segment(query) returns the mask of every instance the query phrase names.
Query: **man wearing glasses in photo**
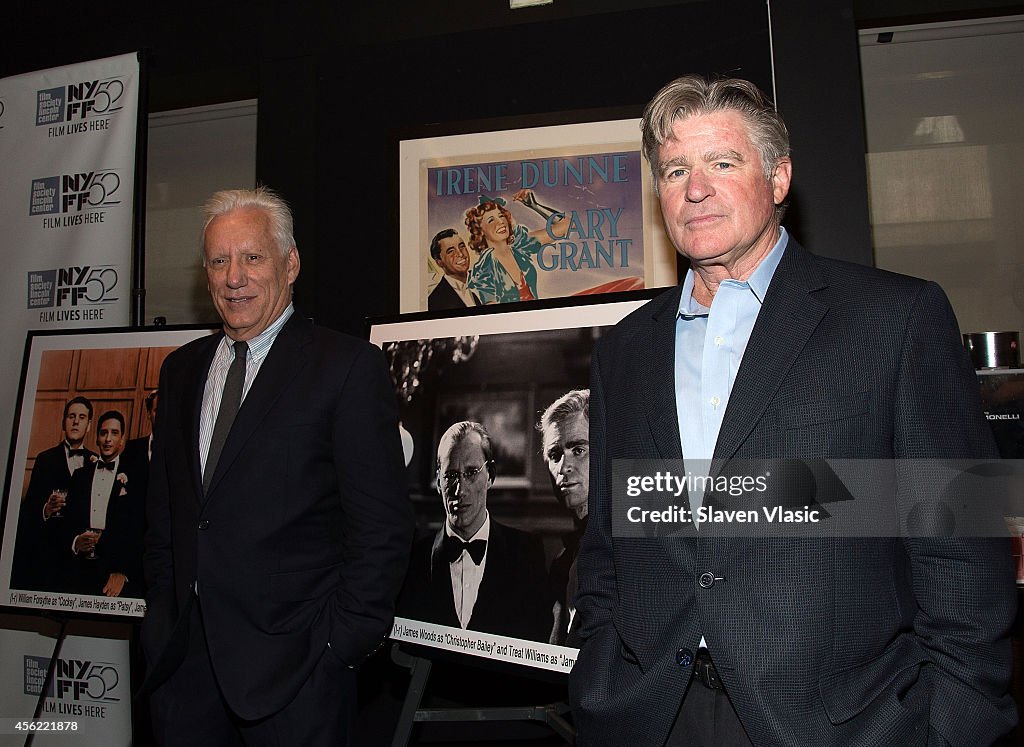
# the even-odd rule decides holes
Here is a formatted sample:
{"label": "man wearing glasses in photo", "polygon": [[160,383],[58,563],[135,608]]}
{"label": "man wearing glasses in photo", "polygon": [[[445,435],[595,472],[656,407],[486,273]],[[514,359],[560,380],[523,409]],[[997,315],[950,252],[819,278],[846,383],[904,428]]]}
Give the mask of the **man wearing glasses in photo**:
{"label": "man wearing glasses in photo", "polygon": [[488,491],[495,481],[495,468],[490,436],[481,424],[463,420],[449,427],[439,442],[437,461],[437,486],[445,513],[444,525],[435,535],[422,538],[414,545],[409,573],[399,605],[399,615],[427,622],[536,641],[546,641],[552,625],[550,601],[546,597],[546,589],[543,548],[540,538],[496,521],[487,510]]}

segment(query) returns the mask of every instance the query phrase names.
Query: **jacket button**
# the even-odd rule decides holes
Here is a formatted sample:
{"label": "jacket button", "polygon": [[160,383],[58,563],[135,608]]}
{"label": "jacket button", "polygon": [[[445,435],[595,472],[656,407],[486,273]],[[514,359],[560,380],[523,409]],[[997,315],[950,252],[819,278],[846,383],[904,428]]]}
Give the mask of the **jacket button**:
{"label": "jacket button", "polygon": [[203,530],[207,529],[209,525],[209,521],[207,520],[201,520],[198,525],[198,529]]}
{"label": "jacket button", "polygon": [[694,659],[693,652],[687,648],[681,648],[676,653],[676,661],[679,666],[683,667],[687,667],[692,664]]}
{"label": "jacket button", "polygon": [[711,588],[714,584],[716,579],[713,573],[709,572],[705,572],[699,577],[698,582],[700,586],[705,589]]}

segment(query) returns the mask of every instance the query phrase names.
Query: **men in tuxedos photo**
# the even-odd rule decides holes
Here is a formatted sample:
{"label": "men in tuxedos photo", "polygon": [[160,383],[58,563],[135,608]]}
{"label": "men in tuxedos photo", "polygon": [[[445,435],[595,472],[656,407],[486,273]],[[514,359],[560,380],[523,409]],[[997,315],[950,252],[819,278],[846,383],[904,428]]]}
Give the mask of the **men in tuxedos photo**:
{"label": "men in tuxedos photo", "polygon": [[551,479],[552,489],[559,504],[572,517],[573,529],[561,537],[563,547],[553,559],[549,571],[549,584],[554,601],[552,609],[554,620],[549,643],[574,647],[579,646],[575,599],[578,587],[577,562],[579,543],[587,522],[589,483],[589,389],[570,390],[555,400],[544,410],[537,426],[542,435],[542,454]]}
{"label": "men in tuxedos photo", "polygon": [[[627,316],[596,344],[591,361],[589,518],[578,561],[581,650],[570,676],[570,694],[579,745],[989,745],[1014,726],[1018,714],[1007,689],[1011,673],[1010,629],[1017,609],[1012,559],[1006,538],[941,536],[833,536],[778,532],[749,536],[690,521],[665,537],[615,535],[612,520],[626,513],[629,500],[612,490],[614,468],[644,460],[682,460],[689,472],[741,469],[740,460],[863,460],[908,466],[913,460],[998,458],[991,432],[981,413],[978,386],[949,303],[935,283],[810,254],[780,224],[794,169],[785,125],[768,98],[748,81],[684,76],[668,84],[646,105],[641,136],[669,237],[690,266],[683,281]],[[886,499],[893,514],[906,509],[916,487],[908,481]],[[696,509],[703,495],[687,494],[680,499]]]}
{"label": "men in tuxedos photo", "polygon": [[28,485],[20,509],[11,583],[11,588],[52,591],[57,590],[57,564],[61,549],[53,541],[64,519],[63,511],[72,474],[96,455],[85,446],[85,440],[90,430],[93,413],[93,402],[82,396],[76,396],[65,403],[62,420],[62,442],[36,455]]}
{"label": "men in tuxedos photo", "polygon": [[467,287],[468,273],[472,264],[469,250],[463,237],[454,228],[447,228],[438,232],[431,240],[429,251],[434,262],[443,272],[442,277],[428,296],[428,311],[459,309],[480,305],[479,297]]}
{"label": "men in tuxedos photo", "polygon": [[445,513],[444,525],[434,536],[423,537],[414,544],[409,570],[398,610],[405,617],[460,628],[537,641],[546,641],[552,627],[551,606],[547,593],[543,548],[539,537],[496,521],[487,510],[488,492],[496,477],[491,438],[481,423],[471,421],[459,421],[448,428],[440,440],[437,452],[437,487]]}
{"label": "men in tuxedos photo", "polygon": [[397,404],[382,352],[368,342],[315,325],[292,308],[292,287],[300,268],[289,205],[270,189],[216,192],[205,206],[203,261],[213,302],[223,323],[223,333],[196,340],[171,353],[163,364],[148,492],[145,564],[148,595],[141,640],[148,668],[142,691],[150,694],[154,729],[160,745],[245,744],[339,745],[355,743],[357,667],[384,642],[392,625],[395,599],[406,570],[413,531],[412,511],[405,486]]}
{"label": "men in tuxedos photo", "polygon": [[139,477],[125,463],[123,456],[126,429],[124,416],[118,410],[105,411],[97,420],[96,439],[98,454],[72,475],[59,533],[60,540],[62,587],[67,591],[81,594],[142,598],[142,549],[145,520],[144,492]]}

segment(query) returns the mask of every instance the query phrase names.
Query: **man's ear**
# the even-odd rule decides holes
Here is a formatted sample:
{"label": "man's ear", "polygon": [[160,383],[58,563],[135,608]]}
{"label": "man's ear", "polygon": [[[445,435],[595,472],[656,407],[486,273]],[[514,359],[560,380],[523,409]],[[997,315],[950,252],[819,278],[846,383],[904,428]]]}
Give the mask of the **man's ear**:
{"label": "man's ear", "polygon": [[484,466],[488,473],[488,484],[493,485],[496,475],[496,468],[494,460],[487,460]]}
{"label": "man's ear", "polygon": [[788,195],[792,176],[792,163],[790,157],[784,157],[779,159],[772,173],[771,182],[773,193],[773,197],[775,205],[781,205]]}

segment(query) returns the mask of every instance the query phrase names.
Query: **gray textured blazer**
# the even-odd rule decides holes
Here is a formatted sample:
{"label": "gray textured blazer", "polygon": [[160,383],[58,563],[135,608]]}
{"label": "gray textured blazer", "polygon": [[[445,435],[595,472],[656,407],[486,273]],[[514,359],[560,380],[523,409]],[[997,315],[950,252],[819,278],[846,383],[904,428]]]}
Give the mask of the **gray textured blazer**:
{"label": "gray textured blazer", "polygon": [[[681,289],[676,286],[629,315],[598,343],[592,359],[590,517],[579,560],[581,651],[570,677],[570,693],[580,745],[663,744],[691,679],[690,654],[704,635],[737,713],[755,745],[988,744],[1016,722],[1015,705],[1005,693],[1012,667],[1008,631],[1017,610],[1010,549],[1003,539],[799,538],[730,538],[691,529],[674,538],[619,538],[611,532],[611,468],[616,459],[682,458],[673,385],[675,320]],[[993,458],[998,455],[980,409],[977,381],[961,343],[955,317],[941,289],[934,283],[811,255],[791,238],[767,293],[735,381],[715,451],[716,460],[791,458],[858,459]],[[698,580],[708,571],[718,579],[707,589]]]}

